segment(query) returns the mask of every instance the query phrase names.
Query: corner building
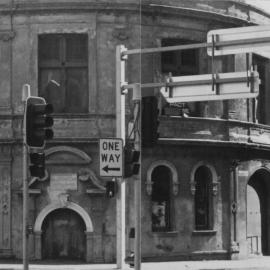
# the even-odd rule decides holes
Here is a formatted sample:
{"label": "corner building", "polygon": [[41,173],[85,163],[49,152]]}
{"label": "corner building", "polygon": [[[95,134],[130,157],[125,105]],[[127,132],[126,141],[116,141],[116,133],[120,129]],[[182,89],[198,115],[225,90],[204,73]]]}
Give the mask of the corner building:
{"label": "corner building", "polygon": [[[22,121],[23,117],[22,84],[31,84],[31,94],[41,96],[54,105],[54,139],[46,144],[46,176],[42,179],[30,179],[29,184],[29,224],[33,226],[33,234],[29,235],[29,257],[34,260],[63,259],[81,260],[92,263],[114,262],[116,255],[116,200],[105,198],[105,184],[108,179],[99,176],[98,138],[115,137],[116,132],[115,113],[115,53],[116,45],[122,44],[129,49],[166,46],[201,42],[205,42],[208,30],[270,23],[270,16],[263,11],[238,1],[189,1],[173,0],[147,1],[125,0],[103,1],[41,0],[37,1],[19,0],[2,0],[0,6],[0,116],[1,120],[0,145],[0,258],[22,258]],[[269,84],[269,61],[265,55],[237,55],[216,58],[215,63],[216,72],[245,71],[247,59],[257,66],[261,78],[260,95],[257,101],[242,99],[230,101],[183,103],[170,106],[164,102],[157,89],[144,90],[143,94],[150,104],[157,99],[160,112],[159,137],[157,144],[142,148],[142,260],[221,259],[245,258],[251,254],[270,255],[269,208],[270,177],[269,152],[270,137]],[[127,79],[128,83],[143,82],[161,82],[170,73],[175,76],[211,73],[211,60],[204,49],[162,53],[128,58]],[[133,183],[130,178],[127,183],[127,255],[132,249],[132,240],[128,236],[134,226]],[[131,96],[127,95],[126,116],[132,120],[132,105]]]}

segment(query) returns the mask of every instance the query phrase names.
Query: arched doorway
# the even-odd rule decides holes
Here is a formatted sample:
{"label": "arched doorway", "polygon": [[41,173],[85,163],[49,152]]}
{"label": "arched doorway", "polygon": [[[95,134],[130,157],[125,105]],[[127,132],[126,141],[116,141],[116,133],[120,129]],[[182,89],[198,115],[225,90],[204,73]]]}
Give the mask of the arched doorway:
{"label": "arched doorway", "polygon": [[48,214],[44,220],[42,226],[42,259],[65,260],[85,260],[86,243],[85,238],[85,233],[86,227],[84,222],[80,215],[74,211],[70,209],[66,208],[61,208],[53,211]]}
{"label": "arched doorway", "polygon": [[270,255],[270,227],[269,229],[270,221],[270,202],[269,198],[270,194],[270,172],[265,169],[259,169],[251,176],[248,182],[247,189],[247,238],[249,245],[249,251],[251,254],[255,254]]}

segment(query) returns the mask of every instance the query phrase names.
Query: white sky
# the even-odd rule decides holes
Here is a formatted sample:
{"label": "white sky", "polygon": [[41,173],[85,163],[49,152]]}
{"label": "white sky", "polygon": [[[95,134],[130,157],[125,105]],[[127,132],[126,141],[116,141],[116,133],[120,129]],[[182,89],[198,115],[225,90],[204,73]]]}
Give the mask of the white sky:
{"label": "white sky", "polygon": [[245,0],[246,3],[251,5],[256,6],[261,9],[265,10],[266,12],[270,13],[270,0]]}

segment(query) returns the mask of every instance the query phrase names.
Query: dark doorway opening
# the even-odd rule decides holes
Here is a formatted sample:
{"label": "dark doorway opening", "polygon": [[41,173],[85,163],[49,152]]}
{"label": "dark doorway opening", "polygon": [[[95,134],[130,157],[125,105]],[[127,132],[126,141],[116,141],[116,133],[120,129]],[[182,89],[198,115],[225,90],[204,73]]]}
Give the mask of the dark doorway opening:
{"label": "dark doorway opening", "polygon": [[254,255],[255,254],[270,255],[270,227],[269,229],[270,221],[270,214],[269,216],[270,202],[269,198],[270,192],[270,174],[267,170],[263,169],[258,169],[250,178],[247,188],[247,241],[248,239],[250,253]]}
{"label": "dark doorway opening", "polygon": [[75,211],[68,209],[58,209],[51,212],[45,219],[42,225],[42,258],[49,260],[81,261],[85,261],[85,254],[86,246],[85,233],[86,227],[83,220]]}

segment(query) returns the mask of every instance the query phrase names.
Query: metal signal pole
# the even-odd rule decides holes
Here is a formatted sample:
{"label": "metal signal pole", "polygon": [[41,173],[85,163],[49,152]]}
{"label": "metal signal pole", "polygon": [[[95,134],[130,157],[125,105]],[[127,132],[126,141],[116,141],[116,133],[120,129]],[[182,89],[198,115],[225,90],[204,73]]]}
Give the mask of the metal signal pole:
{"label": "metal signal pole", "polygon": [[[116,198],[116,253],[117,269],[123,269],[126,249],[126,241],[125,236],[126,226],[125,222],[126,214],[125,215],[126,207],[126,184],[122,176],[117,179],[118,186],[118,190]],[[122,86],[125,81],[125,61],[121,55],[125,48],[126,47],[122,46],[117,46],[116,53],[116,137],[122,139],[125,146],[125,96],[122,92]]]}
{"label": "metal signal pole", "polygon": [[23,143],[22,147],[23,153],[22,160],[23,158],[23,165],[22,163],[23,169],[23,228],[22,233],[23,233],[22,237],[23,241],[23,270],[28,270],[29,268],[28,246],[28,234],[27,230],[28,222],[28,176],[27,155],[26,132],[26,101],[27,99],[30,95],[30,85],[26,84],[24,86],[23,84],[22,95],[22,101],[24,104],[24,110],[23,129],[22,133],[23,137]]}
{"label": "metal signal pole", "polygon": [[141,85],[137,83],[138,84],[134,84],[133,90],[134,110],[134,119],[138,119],[134,123],[134,149],[140,152],[140,161],[139,159],[140,169],[138,175],[133,175],[135,188],[134,189],[134,193],[135,215],[135,236],[134,255],[135,253],[134,262],[135,270],[141,270],[141,158],[142,154],[141,147],[141,94]]}

